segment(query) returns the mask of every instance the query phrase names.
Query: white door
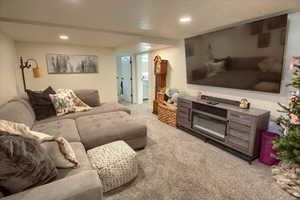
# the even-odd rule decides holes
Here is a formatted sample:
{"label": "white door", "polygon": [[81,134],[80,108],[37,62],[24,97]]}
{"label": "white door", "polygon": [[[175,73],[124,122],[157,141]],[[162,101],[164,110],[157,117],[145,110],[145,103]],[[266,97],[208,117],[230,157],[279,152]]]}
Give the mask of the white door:
{"label": "white door", "polygon": [[118,62],[118,67],[117,71],[118,75],[117,80],[118,78],[118,93],[119,101],[125,101],[129,103],[132,103],[132,73],[131,56],[120,56]]}
{"label": "white door", "polygon": [[139,54],[141,55],[137,55],[137,77],[138,95],[138,103],[140,104],[142,103],[149,98],[149,69],[148,71],[149,65],[149,55],[147,54]]}

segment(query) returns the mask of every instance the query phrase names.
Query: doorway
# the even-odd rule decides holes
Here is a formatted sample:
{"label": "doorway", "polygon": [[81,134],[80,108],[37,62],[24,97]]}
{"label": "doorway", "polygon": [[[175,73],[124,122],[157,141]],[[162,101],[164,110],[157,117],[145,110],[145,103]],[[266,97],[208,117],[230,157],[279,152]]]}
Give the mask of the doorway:
{"label": "doorway", "polygon": [[117,81],[118,95],[118,99],[119,103],[124,104],[131,104],[133,100],[132,89],[132,56],[118,56],[117,59]]}
{"label": "doorway", "polygon": [[139,104],[143,104],[141,103],[147,104],[147,103],[149,99],[149,55],[147,54],[140,54],[136,56],[137,70],[137,86],[138,90],[137,100]]}

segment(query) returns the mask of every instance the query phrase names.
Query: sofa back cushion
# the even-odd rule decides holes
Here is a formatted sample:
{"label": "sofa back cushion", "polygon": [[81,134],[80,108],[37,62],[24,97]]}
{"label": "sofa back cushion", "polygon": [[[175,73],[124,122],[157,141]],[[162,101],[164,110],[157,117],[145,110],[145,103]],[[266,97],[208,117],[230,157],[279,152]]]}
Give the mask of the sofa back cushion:
{"label": "sofa back cushion", "polygon": [[33,111],[31,106],[27,100],[23,99],[14,99],[1,106],[0,107],[0,119],[14,122],[18,123],[22,123],[26,125],[31,128],[32,127],[35,120],[35,116],[34,111]]}
{"label": "sofa back cushion", "polygon": [[78,97],[86,104],[91,107],[101,106],[100,105],[100,99],[98,90],[88,89],[84,89],[80,90],[76,90],[74,91],[77,96]]}
{"label": "sofa back cushion", "polygon": [[231,70],[260,70],[258,64],[259,63],[266,58],[264,57],[231,57],[230,60],[230,64],[229,62],[228,69]]}

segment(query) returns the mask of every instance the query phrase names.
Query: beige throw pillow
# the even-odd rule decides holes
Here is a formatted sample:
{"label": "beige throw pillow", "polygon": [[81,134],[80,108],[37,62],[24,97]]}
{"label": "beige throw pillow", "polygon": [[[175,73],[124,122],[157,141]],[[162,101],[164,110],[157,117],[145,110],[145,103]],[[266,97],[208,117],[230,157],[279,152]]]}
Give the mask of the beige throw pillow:
{"label": "beige throw pillow", "polygon": [[270,72],[281,73],[282,67],[282,63],[281,65],[279,61],[278,60],[278,59],[270,57],[265,59],[259,63],[258,64],[259,69],[263,72]]}
{"label": "beige throw pillow", "polygon": [[[13,122],[4,120],[0,120],[0,130],[5,131],[12,134],[19,135],[26,137],[32,138],[43,144],[42,146],[46,149],[48,154],[52,158],[55,163],[57,168],[68,168],[72,167],[73,168],[78,166],[78,161],[76,157],[75,153],[70,144],[67,140],[62,137],[56,137],[48,135],[43,133],[30,130],[29,127],[23,124]],[[51,144],[47,145],[47,143],[53,143],[51,142],[56,143],[56,147]],[[55,155],[60,155],[60,157],[55,159]],[[62,161],[62,156],[64,159],[64,161]]]}
{"label": "beige throw pillow", "polygon": [[209,62],[206,64],[207,68],[207,77],[211,77],[216,75],[217,73],[224,72],[226,71],[225,66],[225,61],[222,61],[218,62]]}

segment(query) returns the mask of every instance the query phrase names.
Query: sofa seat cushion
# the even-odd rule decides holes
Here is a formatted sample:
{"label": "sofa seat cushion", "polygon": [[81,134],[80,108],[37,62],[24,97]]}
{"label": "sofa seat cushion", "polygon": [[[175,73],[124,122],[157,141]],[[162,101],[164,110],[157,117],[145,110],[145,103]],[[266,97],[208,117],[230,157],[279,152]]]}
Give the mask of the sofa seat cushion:
{"label": "sofa seat cushion", "polygon": [[78,133],[76,125],[74,120],[70,119],[61,119],[63,120],[59,120],[45,123],[35,124],[32,129],[34,131],[36,131],[48,134],[52,136],[60,136],[64,137],[67,141],[72,142],[78,142],[80,141],[80,137]]}
{"label": "sofa seat cushion", "polygon": [[[77,118],[76,121],[77,126],[81,139],[81,141],[84,145],[86,149],[89,149],[118,140],[123,140],[128,143],[133,149],[142,148],[146,145],[146,136],[147,132],[145,124],[138,123],[132,119],[128,113],[120,111],[117,112],[103,113],[102,114],[86,116]],[[135,141],[139,141],[138,143]]]}
{"label": "sofa seat cushion", "polygon": [[75,119],[79,117],[90,115],[93,115],[103,113],[119,111],[123,111],[128,113],[129,114],[131,113],[130,109],[117,103],[104,103],[99,106],[95,107],[94,106],[92,110],[80,112],[72,113],[65,115],[57,117],[51,117],[47,119],[35,122],[38,123],[36,124],[42,123],[59,120],[62,119]]}
{"label": "sofa seat cushion", "polygon": [[74,151],[79,164],[77,168],[59,169],[58,170],[58,179],[64,178],[69,176],[73,176],[74,175],[83,172],[81,171],[91,170],[93,169],[87,156],[86,151],[82,143],[78,142],[72,142],[71,145]]}

